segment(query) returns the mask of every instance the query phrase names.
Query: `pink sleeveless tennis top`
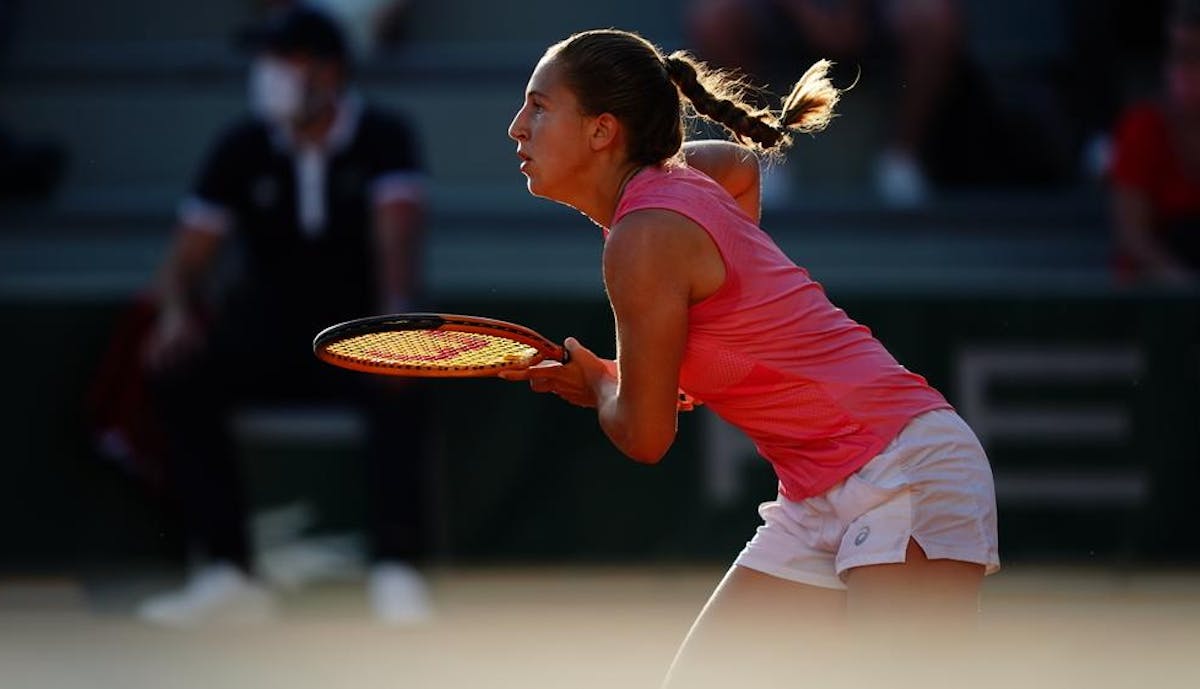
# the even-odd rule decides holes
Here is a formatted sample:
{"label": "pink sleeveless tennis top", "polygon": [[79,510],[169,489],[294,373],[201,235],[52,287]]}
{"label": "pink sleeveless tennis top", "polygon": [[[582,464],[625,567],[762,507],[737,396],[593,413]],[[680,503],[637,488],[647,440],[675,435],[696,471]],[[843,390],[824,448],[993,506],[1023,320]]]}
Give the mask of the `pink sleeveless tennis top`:
{"label": "pink sleeveless tennis top", "polygon": [[785,255],[717,182],[685,165],[643,169],[629,181],[614,216],[614,224],[627,214],[641,209],[663,209],[679,213],[705,228],[723,257],[726,277],[718,291],[690,308],[687,343],[680,373],[680,387],[750,437],[760,454],[774,466],[783,496],[796,501],[823,493],[875,457],[915,415],[951,406],[926,380],[902,367],[871,334],[828,300],[822,287]]}

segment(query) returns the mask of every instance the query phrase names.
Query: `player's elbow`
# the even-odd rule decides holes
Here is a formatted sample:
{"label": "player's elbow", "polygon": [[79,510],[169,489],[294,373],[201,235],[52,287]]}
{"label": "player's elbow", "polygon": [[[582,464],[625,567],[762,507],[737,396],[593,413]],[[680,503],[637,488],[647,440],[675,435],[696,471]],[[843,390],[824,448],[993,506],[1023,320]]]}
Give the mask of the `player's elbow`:
{"label": "player's elbow", "polygon": [[673,416],[660,418],[651,411],[616,406],[602,409],[600,415],[601,426],[615,447],[632,460],[644,464],[656,464],[662,459],[674,441],[677,430]]}
{"label": "player's elbow", "polygon": [[654,465],[659,463],[666,453],[666,448],[659,449],[653,448],[642,448],[628,448],[623,451],[628,457],[639,464]]}
{"label": "player's elbow", "polygon": [[652,465],[659,463],[667,453],[674,440],[674,432],[668,433],[652,433],[643,434],[639,437],[628,438],[626,442],[622,444],[621,449],[627,456],[636,462],[643,464]]}

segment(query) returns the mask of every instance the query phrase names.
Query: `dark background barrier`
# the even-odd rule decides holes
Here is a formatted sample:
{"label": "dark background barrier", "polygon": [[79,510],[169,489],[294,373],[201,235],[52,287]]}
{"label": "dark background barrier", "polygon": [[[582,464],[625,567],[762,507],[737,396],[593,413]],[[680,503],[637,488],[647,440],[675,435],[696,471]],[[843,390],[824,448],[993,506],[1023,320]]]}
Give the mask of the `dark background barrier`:
{"label": "dark background barrier", "polygon": [[[766,212],[764,225],[851,315],[870,326],[898,358],[946,393],[986,442],[997,474],[1004,554],[1011,559],[1145,561],[1200,558],[1194,490],[1200,465],[1200,296],[1194,289],[1136,291],[1113,280],[1106,187],[1087,146],[1114,114],[1086,108],[1131,102],[1158,88],[1163,3],[963,0],[967,51],[998,104],[1036,124],[1062,158],[1058,177],[1037,183],[951,184],[923,207],[897,211],[871,193],[871,165],[892,118],[884,73],[868,69],[827,133],[802,139],[775,175],[792,183]],[[210,137],[245,106],[245,57],[231,49],[229,37],[266,4],[242,0],[176,4],[135,0],[107,3],[0,1],[0,123],[18,139],[45,137],[70,154],[60,185],[45,197],[0,204],[0,353],[7,365],[0,411],[0,567],[18,572],[181,560],[184,553],[169,510],[99,455],[84,430],[84,396],[118,318],[160,263],[175,211]],[[521,321],[557,338],[571,334],[610,355],[611,324],[599,285],[598,231],[578,214],[527,196],[505,131],[532,66],[546,45],[578,29],[609,24],[641,31],[668,49],[686,47],[687,2],[575,4],[537,0],[510,5],[456,0],[413,4],[405,40],[360,62],[358,72],[365,94],[411,114],[430,164],[428,275],[439,308]],[[456,561],[728,561],[757,524],[754,506],[774,494],[770,468],[705,411],[681,416],[678,443],[659,467],[639,466],[619,456],[604,439],[591,414],[498,381],[451,381],[435,386],[437,417],[428,437],[440,460],[435,513],[441,558]],[[248,485],[258,508],[311,499],[323,530],[358,529],[362,519],[362,487],[351,455],[360,431],[355,419],[327,409],[297,420],[294,410],[247,410],[238,421]],[[1117,65],[1108,72],[1089,45]]]}
{"label": "dark background barrier", "polygon": [[[1003,551],[1010,560],[1195,561],[1200,555],[1193,488],[1199,479],[1200,313],[1196,299],[1150,293],[1051,297],[851,295],[839,300],[850,315],[867,324],[906,366],[926,376],[972,421],[988,448],[997,478]],[[591,413],[497,380],[440,381],[433,387],[437,422],[429,429],[440,464],[437,513],[441,559],[463,562],[580,562],[728,560],[754,530],[757,503],[774,495],[769,466],[720,430],[707,410],[681,416],[678,442],[659,466],[641,466],[620,456],[602,435]],[[0,433],[7,439],[0,506],[0,532],[6,565],[17,569],[160,561],[181,555],[169,513],[136,483],[98,457],[84,432],[82,398],[119,308],[118,303],[0,303],[6,333],[2,354],[9,367]],[[302,497],[315,502],[321,528],[354,530],[362,516],[351,432],[347,439],[244,440],[243,453],[251,493],[260,508]],[[553,336],[575,335],[602,353],[611,350],[611,326],[605,304],[595,299],[447,300],[446,310],[487,314],[527,323]]]}

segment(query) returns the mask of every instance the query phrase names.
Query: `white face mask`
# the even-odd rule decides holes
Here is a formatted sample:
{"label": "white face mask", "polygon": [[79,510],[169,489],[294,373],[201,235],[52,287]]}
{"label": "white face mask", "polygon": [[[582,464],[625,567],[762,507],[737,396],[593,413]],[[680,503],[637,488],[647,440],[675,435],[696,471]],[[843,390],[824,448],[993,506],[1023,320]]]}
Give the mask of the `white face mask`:
{"label": "white face mask", "polygon": [[255,60],[250,72],[249,92],[251,107],[254,112],[268,120],[289,124],[301,115],[304,103],[304,79],[301,70],[278,58],[262,57]]}

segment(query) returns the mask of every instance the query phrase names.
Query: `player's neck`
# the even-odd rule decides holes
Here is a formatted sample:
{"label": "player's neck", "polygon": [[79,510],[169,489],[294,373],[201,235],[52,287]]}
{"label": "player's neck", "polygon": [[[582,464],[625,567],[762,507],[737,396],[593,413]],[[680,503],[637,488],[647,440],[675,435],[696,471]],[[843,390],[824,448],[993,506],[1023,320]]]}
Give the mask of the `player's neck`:
{"label": "player's neck", "polygon": [[596,184],[592,186],[593,193],[586,204],[577,208],[603,228],[610,228],[621,198],[627,186],[634,176],[646,166],[626,161],[620,165],[611,173],[606,175]]}

